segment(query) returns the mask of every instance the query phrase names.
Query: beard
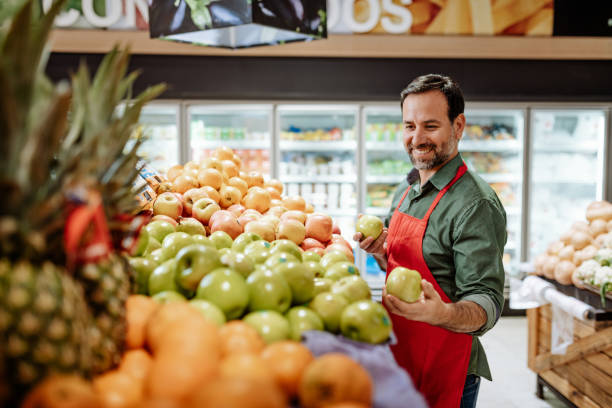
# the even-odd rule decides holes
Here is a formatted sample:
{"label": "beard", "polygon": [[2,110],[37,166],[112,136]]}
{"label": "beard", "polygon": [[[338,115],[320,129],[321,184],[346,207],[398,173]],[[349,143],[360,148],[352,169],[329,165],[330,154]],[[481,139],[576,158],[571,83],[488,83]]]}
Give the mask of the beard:
{"label": "beard", "polygon": [[[449,141],[442,144],[438,147],[432,143],[426,143],[414,146],[412,145],[407,146],[407,152],[414,167],[418,170],[431,170],[445,163],[450,157],[457,143],[455,140],[453,131],[453,134]],[[413,154],[414,149],[424,150],[426,149],[433,152],[433,157],[428,159],[420,158],[416,158]]]}

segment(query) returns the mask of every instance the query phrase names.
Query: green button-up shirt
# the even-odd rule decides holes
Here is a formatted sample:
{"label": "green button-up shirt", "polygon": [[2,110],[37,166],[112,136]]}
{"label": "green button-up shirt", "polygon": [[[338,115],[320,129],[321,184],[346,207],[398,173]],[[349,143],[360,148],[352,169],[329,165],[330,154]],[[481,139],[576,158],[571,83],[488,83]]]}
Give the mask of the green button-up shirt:
{"label": "green button-up shirt", "polygon": [[[500,315],[504,301],[503,291],[505,274],[502,262],[503,250],[507,238],[505,210],[493,189],[475,173],[468,171],[450,188],[440,201],[430,217],[423,241],[423,253],[425,261],[441,288],[452,301],[466,300],[474,302],[481,306],[487,314],[487,321],[481,329],[472,333],[473,340],[468,374],[474,374],[491,380],[491,374],[485,353],[478,337],[493,327]],[[410,191],[400,206],[399,211],[419,219],[423,218],[439,191],[445,187],[454,177],[463,160],[459,154],[440,169],[421,187],[418,180],[418,173]],[[394,196],[391,209],[386,221],[388,227],[392,215],[409,184],[407,180],[399,185]]]}

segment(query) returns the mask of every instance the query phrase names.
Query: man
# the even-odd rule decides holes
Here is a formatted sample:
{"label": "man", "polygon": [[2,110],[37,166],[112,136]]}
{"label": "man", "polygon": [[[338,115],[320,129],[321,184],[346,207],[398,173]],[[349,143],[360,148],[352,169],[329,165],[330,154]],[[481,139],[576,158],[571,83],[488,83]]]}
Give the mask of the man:
{"label": "man", "polygon": [[[401,102],[404,132],[403,142],[414,168],[396,191],[389,217],[390,223],[378,239],[367,238],[360,242],[360,247],[374,256],[387,275],[394,267],[401,266],[417,270],[422,276],[422,297],[415,303],[406,303],[383,291],[383,303],[390,313],[398,343],[391,347],[398,364],[409,372],[416,386],[425,396],[432,408],[475,407],[481,377],[492,379],[483,348],[477,337],[493,327],[499,317],[503,304],[504,271],[502,263],[503,247],[506,241],[506,214],[495,192],[479,177],[467,169],[457,149],[465,126],[463,94],[457,84],[449,77],[431,74],[415,78],[401,94]],[[363,237],[358,232],[354,239],[359,240]]]}

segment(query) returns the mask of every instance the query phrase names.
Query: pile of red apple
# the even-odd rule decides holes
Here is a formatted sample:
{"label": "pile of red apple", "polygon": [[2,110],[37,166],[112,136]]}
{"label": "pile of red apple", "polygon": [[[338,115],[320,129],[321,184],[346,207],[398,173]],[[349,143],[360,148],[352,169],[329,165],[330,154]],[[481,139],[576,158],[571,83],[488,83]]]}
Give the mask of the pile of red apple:
{"label": "pile of red apple", "polygon": [[275,180],[265,181],[259,172],[241,174],[232,150],[220,147],[213,157],[207,159],[200,165],[190,162],[184,166],[170,168],[168,182],[159,187],[170,190],[160,194],[153,205],[154,218],[142,231],[135,257],[130,262],[135,271],[136,292],[149,295],[161,302],[178,301],[189,302],[212,321],[222,325],[227,320],[240,319],[255,328],[267,343],[290,338],[299,340],[304,330],[325,330],[344,335],[355,340],[379,343],[388,339],[391,329],[389,316],[381,305],[372,301],[368,285],[359,275],[350,245],[341,237],[330,216],[316,212],[300,197],[282,197],[282,184]]}

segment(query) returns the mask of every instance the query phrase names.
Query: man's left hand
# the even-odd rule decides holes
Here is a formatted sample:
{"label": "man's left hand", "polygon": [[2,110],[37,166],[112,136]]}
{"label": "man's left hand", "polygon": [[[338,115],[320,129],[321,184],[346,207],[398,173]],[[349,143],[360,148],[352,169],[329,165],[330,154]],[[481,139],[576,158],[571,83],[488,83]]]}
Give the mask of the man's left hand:
{"label": "man's left hand", "polygon": [[421,281],[422,291],[420,298],[416,301],[412,303],[405,302],[392,295],[386,293],[386,287],[383,288],[383,301],[391,313],[404,317],[410,320],[424,322],[429,324],[438,326],[443,325],[447,322],[449,313],[450,306],[442,300],[440,296],[431,283],[424,279]]}

